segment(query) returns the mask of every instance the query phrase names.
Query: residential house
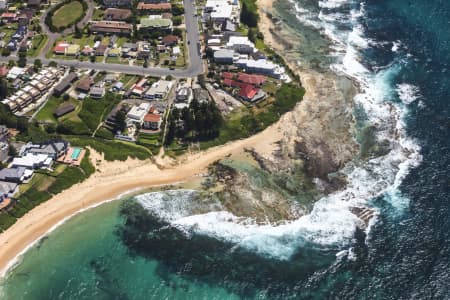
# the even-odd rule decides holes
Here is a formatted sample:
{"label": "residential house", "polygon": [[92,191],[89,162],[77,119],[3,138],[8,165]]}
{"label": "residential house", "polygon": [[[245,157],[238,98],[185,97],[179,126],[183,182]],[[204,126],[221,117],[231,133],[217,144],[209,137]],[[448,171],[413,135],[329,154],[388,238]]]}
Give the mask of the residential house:
{"label": "residential house", "polygon": [[174,35],[168,35],[162,38],[162,42],[166,47],[170,46],[174,46],[178,44],[179,39],[178,36]]}
{"label": "residential house", "polygon": [[110,21],[124,21],[130,18],[132,14],[132,11],[129,9],[107,8],[104,14],[104,19]]}
{"label": "residential house", "polygon": [[54,141],[50,141],[45,143],[38,144],[34,144],[30,142],[24,145],[21,149],[19,155],[23,156],[27,154],[41,154],[45,155],[50,158],[55,159],[66,154],[68,150],[70,145],[67,141],[61,140]]}
{"label": "residential house", "polygon": [[125,22],[117,21],[95,21],[91,23],[90,27],[90,31],[94,33],[110,34],[123,35],[130,35],[132,31],[133,26],[132,25]]}
{"label": "residential house", "polygon": [[116,73],[110,73],[106,74],[106,75],[103,80],[107,83],[111,83],[117,80],[118,76]]}
{"label": "residential house", "polygon": [[142,126],[144,129],[155,130],[159,130],[160,126],[162,122],[161,117],[161,115],[152,113],[150,113],[145,115]]}
{"label": "residential house", "polygon": [[150,57],[151,51],[151,43],[141,41],[137,43],[138,47],[137,54],[137,58],[140,59],[145,59],[149,57]]}
{"label": "residential house", "polygon": [[25,73],[25,69],[20,67],[15,67],[14,65],[9,71],[7,75],[7,79],[11,79],[14,80],[16,79]]}
{"label": "residential house", "polygon": [[154,12],[171,11],[172,7],[171,3],[151,3],[147,4],[143,2],[139,2],[136,9],[142,13],[147,12]]}
{"label": "residential house", "polygon": [[176,57],[177,57],[181,54],[181,50],[179,46],[176,46],[172,48],[172,55]]}
{"label": "residential house", "polygon": [[88,76],[83,78],[77,83],[76,90],[83,93],[89,93],[92,83],[93,85],[93,80]]}
{"label": "residential house", "polygon": [[11,51],[16,51],[17,49],[17,44],[18,44],[16,40],[11,40],[7,43],[6,47]]}
{"label": "residential house", "polygon": [[168,94],[172,87],[173,83],[172,81],[160,80],[157,82],[153,83],[151,87],[147,90],[144,95],[144,98],[149,99],[161,99],[165,98],[167,94]]}
{"label": "residential house", "polygon": [[0,181],[2,181],[20,183],[29,179],[33,175],[32,171],[28,170],[24,167],[16,167],[12,168],[5,168],[1,170],[0,171]]}
{"label": "residential house", "polygon": [[205,90],[201,88],[197,88],[193,89],[193,98],[197,100],[200,104],[201,103],[209,102],[209,93]]}
{"label": "residential house", "polygon": [[141,80],[132,86],[130,90],[131,90],[131,94],[135,95],[136,96],[142,96],[143,94],[147,89],[145,86],[147,85],[147,80],[146,78],[142,78]]}
{"label": "residential house", "polygon": [[53,90],[53,94],[57,97],[61,96],[63,93],[69,89],[71,85],[77,78],[78,77],[76,73],[72,72],[73,73],[70,73],[59,83],[55,86]]}
{"label": "residential house", "polygon": [[100,45],[96,48],[94,52],[95,56],[104,56],[105,54],[106,49],[107,51],[107,46],[102,44]]}
{"label": "residential house", "polygon": [[19,27],[20,26],[28,26],[30,23],[32,15],[30,18],[29,14],[21,13],[17,18]]}
{"label": "residential house", "polygon": [[136,52],[138,47],[137,44],[133,43],[124,43],[121,48],[122,56],[124,57],[128,57],[130,52]]}
{"label": "residential house", "polygon": [[85,56],[88,56],[92,54],[93,52],[94,54],[94,49],[92,48],[88,45],[87,45],[81,50],[81,54]]}
{"label": "residential house", "polygon": [[152,4],[164,3],[168,3],[171,1],[167,0],[143,0],[143,2],[147,4],[151,4],[154,3]]}
{"label": "residential house", "polygon": [[246,72],[253,73],[257,73],[267,75],[278,79],[282,78],[285,74],[285,69],[278,65],[264,59],[257,60],[239,59],[235,64],[239,67],[245,69]]}
{"label": "residential house", "polygon": [[107,54],[109,58],[110,57],[116,57],[120,56],[121,52],[122,51],[118,48],[112,48],[114,49],[110,49]]}
{"label": "residential house", "polygon": [[123,89],[124,85],[123,82],[118,81],[114,83],[112,87],[112,90],[115,92],[119,92]]}
{"label": "residential house", "polygon": [[133,106],[129,112],[127,114],[127,123],[132,124],[136,124],[140,126],[141,126],[143,122],[145,117],[149,111],[151,106],[150,103],[142,103],[138,106]]}
{"label": "residential house", "polygon": [[10,182],[0,181],[0,211],[4,210],[4,209],[8,208],[11,203],[11,199],[10,198],[17,192],[18,184],[16,183]]}
{"label": "residential house", "polygon": [[1,20],[5,23],[11,23],[16,21],[17,19],[17,15],[18,14],[9,12],[5,12],[0,15]]}
{"label": "residential house", "polygon": [[0,125],[0,142],[4,142],[8,140],[10,136],[8,128],[4,125]]}
{"label": "residential house", "polygon": [[65,104],[60,105],[57,109],[56,108],[53,114],[57,118],[61,117],[75,110],[75,106],[73,104],[69,103]]}
{"label": "residential house", "polygon": [[164,45],[157,45],[157,51],[161,53],[162,53],[166,51],[166,46]]}
{"label": "residential house", "polygon": [[8,2],[7,0],[0,0],[0,10],[5,10],[7,8]]}
{"label": "residential house", "polygon": [[70,44],[66,42],[62,41],[64,42],[58,42],[55,46],[53,50],[54,53],[57,54],[61,55],[65,55],[66,51]]}
{"label": "residential house", "polygon": [[176,95],[175,102],[177,103],[181,103],[188,104],[191,102],[192,98],[193,97],[191,88],[184,86],[177,90]]}
{"label": "residential house", "polygon": [[4,77],[8,74],[9,70],[6,65],[2,65],[1,67],[0,65],[0,77]]}
{"label": "residential house", "polygon": [[89,96],[94,99],[99,99],[104,97],[105,95],[105,88],[103,87],[99,87],[95,86],[93,87],[92,87],[89,93]]}
{"label": "residential house", "polygon": [[40,0],[28,0],[28,7],[38,7],[40,6],[42,1]]}
{"label": "residential house", "polygon": [[39,154],[27,153],[27,154],[21,157],[15,157],[11,163],[10,167],[14,168],[21,167],[31,170],[43,168],[50,168],[53,162],[52,158],[44,154]]}
{"label": "residential house", "polygon": [[133,3],[133,1],[131,0],[103,0],[103,5],[106,7],[131,7]]}
{"label": "residential house", "polygon": [[230,36],[228,43],[226,44],[226,48],[234,51],[241,54],[251,54],[255,52],[256,50],[254,43],[253,43],[245,36]]}
{"label": "residential house", "polygon": [[235,52],[232,50],[226,49],[222,49],[215,52],[214,53],[214,61],[219,64],[232,64],[234,60],[235,56]]}

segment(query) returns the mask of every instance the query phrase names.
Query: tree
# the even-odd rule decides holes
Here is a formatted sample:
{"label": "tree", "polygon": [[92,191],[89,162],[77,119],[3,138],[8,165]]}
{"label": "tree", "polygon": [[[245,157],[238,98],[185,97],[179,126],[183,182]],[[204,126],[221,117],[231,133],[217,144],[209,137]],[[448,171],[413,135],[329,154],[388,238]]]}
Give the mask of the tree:
{"label": "tree", "polygon": [[10,144],[9,143],[8,151],[8,155],[12,157],[18,156],[17,155],[17,150]]}
{"label": "tree", "polygon": [[58,66],[57,62],[53,61],[50,61],[48,65],[50,67],[57,67]]}
{"label": "tree", "polygon": [[90,61],[91,63],[95,63],[96,61],[96,59],[95,55],[91,55],[90,57]]}
{"label": "tree", "polygon": [[179,16],[184,14],[184,7],[180,5],[173,5],[172,8],[172,12],[173,16]]}
{"label": "tree", "polygon": [[82,32],[80,28],[76,25],[74,25],[74,37],[78,39],[82,37]]}
{"label": "tree", "polygon": [[175,35],[179,37],[182,37],[182,30],[178,28],[174,28],[173,31],[173,35]]}
{"label": "tree", "polygon": [[18,66],[23,68],[24,67],[26,66],[27,61],[25,53],[21,53],[20,52],[19,57],[17,64]]}
{"label": "tree", "polygon": [[0,101],[4,99],[8,96],[8,88],[6,79],[2,78],[0,80]]}
{"label": "tree", "polygon": [[203,88],[207,88],[206,87],[205,75],[204,74],[200,74],[199,76],[198,74],[198,81],[199,85]]}
{"label": "tree", "polygon": [[117,132],[122,132],[125,130],[126,126],[126,115],[124,111],[120,110],[116,113],[115,120],[116,118],[116,121],[114,125],[114,131]]}
{"label": "tree", "polygon": [[11,51],[6,47],[5,46],[2,50],[2,51],[1,55],[6,57],[10,55],[11,53]]}
{"label": "tree", "polygon": [[36,72],[40,70],[42,67],[42,63],[40,59],[36,59],[34,62],[33,67]]}
{"label": "tree", "polygon": [[256,42],[257,38],[257,34],[258,32],[256,28],[249,28],[247,36],[250,41],[254,43]]}
{"label": "tree", "polygon": [[242,6],[240,17],[240,22],[250,27],[256,27],[258,22],[257,8],[254,4],[249,7],[251,5],[247,2],[249,1],[244,0]]}
{"label": "tree", "polygon": [[9,60],[8,64],[8,68],[12,68],[12,67],[16,66],[16,62],[13,60]]}

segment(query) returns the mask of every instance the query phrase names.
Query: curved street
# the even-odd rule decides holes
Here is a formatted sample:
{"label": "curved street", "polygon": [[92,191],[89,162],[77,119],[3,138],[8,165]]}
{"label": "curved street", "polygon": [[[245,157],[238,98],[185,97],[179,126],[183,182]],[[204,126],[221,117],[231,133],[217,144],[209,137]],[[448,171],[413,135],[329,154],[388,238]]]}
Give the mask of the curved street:
{"label": "curved street", "polygon": [[[183,4],[185,11],[185,16],[186,34],[188,53],[187,58],[187,68],[171,70],[169,68],[155,67],[151,67],[145,68],[141,66],[132,66],[119,64],[83,62],[76,60],[54,59],[48,59],[44,57],[52,48],[57,38],[63,35],[72,33],[74,28],[68,28],[62,33],[54,33],[49,30],[44,21],[47,14],[48,10],[41,16],[40,21],[44,32],[48,37],[47,44],[42,48],[41,52],[37,58],[31,58],[27,57],[27,63],[34,63],[34,60],[40,59],[43,64],[47,64],[51,61],[55,61],[59,65],[71,67],[96,70],[101,71],[116,72],[136,75],[149,76],[164,76],[171,75],[177,77],[193,77],[203,73],[203,65],[201,56],[199,36],[198,21],[195,9],[195,2],[192,0],[183,0]],[[78,24],[84,27],[91,19],[95,8],[93,0],[85,0],[88,4],[88,9],[84,18]],[[11,60],[18,60],[17,56],[10,56],[8,57],[0,57],[0,62],[7,62]]]}
{"label": "curved street", "polygon": [[[46,45],[42,48],[40,53],[38,57],[39,59],[44,60],[46,55],[51,49],[58,38],[63,35],[67,35],[73,33],[74,30],[72,26],[66,29],[61,33],[57,32],[57,33],[52,32],[48,27],[45,22],[46,16],[47,18],[48,13],[52,7],[49,7],[45,12],[40,18],[40,24],[42,28],[44,34],[48,35],[48,39]],[[83,18],[80,22],[76,23],[79,28],[83,28],[91,19],[95,8],[93,0],[81,0],[87,2],[88,8]]]}

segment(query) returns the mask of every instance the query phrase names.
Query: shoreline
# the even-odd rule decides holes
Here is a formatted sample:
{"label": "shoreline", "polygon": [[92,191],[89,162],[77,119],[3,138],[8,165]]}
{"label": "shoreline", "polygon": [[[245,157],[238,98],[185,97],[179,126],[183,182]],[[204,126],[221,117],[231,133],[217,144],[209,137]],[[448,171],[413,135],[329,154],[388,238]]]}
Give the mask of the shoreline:
{"label": "shoreline", "polygon": [[102,161],[98,164],[100,154],[92,152],[91,160],[98,170],[84,182],[77,184],[55,196],[31,210],[8,229],[0,234],[0,277],[4,277],[17,263],[24,253],[52,231],[77,214],[107,202],[116,200],[125,196],[148,188],[165,186],[184,182],[200,177],[210,164],[225,157],[230,154],[242,152],[245,148],[261,147],[269,153],[276,147],[276,142],[281,138],[277,122],[258,134],[246,139],[230,142],[224,145],[214,147],[202,152],[182,156],[175,167],[166,162],[161,170],[149,160],[143,161],[130,159],[124,162],[108,162]]}

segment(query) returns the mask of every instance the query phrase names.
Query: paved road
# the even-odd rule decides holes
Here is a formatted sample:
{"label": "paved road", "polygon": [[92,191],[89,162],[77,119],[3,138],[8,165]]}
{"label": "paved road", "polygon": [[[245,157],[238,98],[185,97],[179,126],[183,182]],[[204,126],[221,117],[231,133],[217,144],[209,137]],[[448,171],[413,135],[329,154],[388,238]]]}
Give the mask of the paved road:
{"label": "paved road", "polygon": [[[185,12],[185,20],[187,33],[188,47],[188,67],[185,69],[179,69],[171,70],[167,68],[155,67],[144,68],[140,66],[133,66],[117,64],[96,63],[88,62],[83,62],[75,60],[51,59],[46,59],[45,54],[38,57],[44,65],[49,63],[51,61],[55,61],[60,65],[85,69],[91,69],[99,71],[115,72],[146,76],[164,76],[171,75],[177,77],[193,77],[203,73],[203,67],[200,50],[198,22],[197,17],[195,17],[196,12],[194,4],[194,0],[183,0]],[[0,62],[7,62],[10,60],[16,60],[19,58],[15,56],[11,56],[7,57],[0,57]],[[50,43],[51,38],[53,38],[55,34],[51,33],[47,46],[51,47],[54,41]],[[27,58],[27,63],[34,63],[35,58]],[[45,30],[48,30],[43,21],[44,15],[41,18],[41,23]],[[94,3],[90,0],[88,2],[90,8]],[[57,33],[55,40],[59,35]]]}
{"label": "paved road", "polygon": [[[48,40],[45,46],[41,50],[39,57],[41,60],[45,59],[45,55],[50,51],[54,44],[57,38],[58,38],[62,35],[66,35],[70,34],[74,32],[73,26],[66,29],[62,32],[55,33],[51,31],[45,23],[45,19],[48,13],[51,9],[51,7],[41,15],[40,19],[40,23],[43,29],[43,33],[48,36]],[[84,17],[77,25],[81,29],[90,21],[92,17],[94,12],[95,6],[94,2],[91,0],[86,0],[88,8]]]}

